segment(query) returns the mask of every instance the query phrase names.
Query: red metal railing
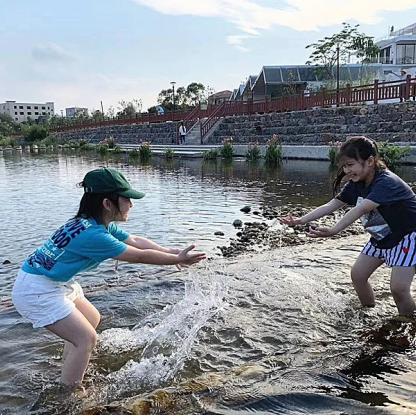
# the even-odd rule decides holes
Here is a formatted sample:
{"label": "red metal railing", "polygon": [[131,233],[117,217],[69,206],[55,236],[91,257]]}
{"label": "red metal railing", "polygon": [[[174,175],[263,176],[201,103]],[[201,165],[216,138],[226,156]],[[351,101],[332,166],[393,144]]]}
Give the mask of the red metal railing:
{"label": "red metal railing", "polygon": [[[101,127],[109,125],[128,125],[132,124],[157,123],[163,123],[171,121],[174,122],[180,121],[186,119],[189,114],[195,111],[195,108],[184,112],[182,111],[177,111],[168,113],[161,115],[146,113],[137,114],[135,118],[112,118],[101,120],[84,120],[82,121],[78,120],[73,124],[51,128],[50,131],[57,132],[80,129]],[[199,110],[200,113],[203,110]]]}
{"label": "red metal railing", "polygon": [[90,121],[49,129],[53,132],[98,127],[109,125],[139,124],[146,123],[159,123],[184,120],[188,123],[187,130],[191,123],[198,118],[208,117],[206,121],[201,124],[201,137],[203,138],[220,118],[226,116],[273,112],[299,111],[317,107],[330,107],[334,106],[372,103],[376,104],[380,101],[399,99],[403,101],[411,98],[416,99],[416,79],[408,75],[406,80],[379,83],[376,79],[373,84],[354,87],[349,85],[338,90],[324,90],[308,95],[296,95],[280,97],[272,100],[268,99],[260,101],[247,101],[225,102],[216,107],[212,107],[208,110],[201,110],[197,107],[185,112],[172,112],[164,115],[148,114],[141,114],[132,119],[113,119],[98,121]]}
{"label": "red metal railing", "polygon": [[201,141],[215,124],[219,119],[225,115],[224,110],[226,106],[229,103],[222,102],[219,106],[215,107],[211,113],[208,117],[201,125]]}
{"label": "red metal railing", "polygon": [[197,105],[197,106],[193,108],[193,110],[189,112],[183,120],[187,131],[189,131],[195,123],[201,116],[204,112],[205,111],[201,110],[199,105]]}

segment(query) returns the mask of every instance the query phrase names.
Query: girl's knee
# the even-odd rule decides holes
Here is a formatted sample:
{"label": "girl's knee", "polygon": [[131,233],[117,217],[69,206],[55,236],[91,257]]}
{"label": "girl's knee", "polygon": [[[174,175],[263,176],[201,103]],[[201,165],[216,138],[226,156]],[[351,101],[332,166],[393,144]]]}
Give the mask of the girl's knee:
{"label": "girl's knee", "polygon": [[354,284],[362,284],[367,282],[370,276],[366,274],[361,271],[355,270],[357,269],[352,268],[350,274],[351,279]]}
{"label": "girl's knee", "polygon": [[91,330],[84,333],[80,336],[75,346],[78,348],[86,349],[86,350],[90,351],[96,346],[98,338],[97,334],[95,330]]}

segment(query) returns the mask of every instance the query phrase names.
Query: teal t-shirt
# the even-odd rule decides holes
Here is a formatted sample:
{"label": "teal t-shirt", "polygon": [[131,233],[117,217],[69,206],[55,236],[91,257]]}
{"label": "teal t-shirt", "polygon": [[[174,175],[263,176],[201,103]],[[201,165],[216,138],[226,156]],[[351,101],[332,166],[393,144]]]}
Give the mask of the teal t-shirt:
{"label": "teal t-shirt", "polygon": [[93,219],[73,218],[61,227],[39,248],[26,259],[22,267],[23,271],[34,274],[46,276],[52,280],[64,282],[69,280],[77,273],[97,267],[99,263],[109,258],[115,257],[123,253],[128,248],[124,242],[130,235],[113,223],[109,224],[108,228],[101,224],[99,224]]}

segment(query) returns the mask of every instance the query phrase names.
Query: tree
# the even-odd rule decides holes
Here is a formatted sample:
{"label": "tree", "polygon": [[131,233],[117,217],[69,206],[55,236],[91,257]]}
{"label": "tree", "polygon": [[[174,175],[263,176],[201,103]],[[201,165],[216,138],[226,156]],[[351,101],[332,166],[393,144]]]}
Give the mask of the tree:
{"label": "tree", "polygon": [[186,95],[191,105],[195,106],[202,101],[202,99],[204,96],[205,90],[205,86],[201,83],[193,82],[187,86],[186,91]]}
{"label": "tree", "polygon": [[139,97],[138,99],[134,99],[131,101],[127,101],[123,100],[119,102],[119,111],[117,112],[117,116],[119,117],[128,118],[132,118],[136,117],[136,114],[141,112],[142,108],[142,101]]}
{"label": "tree", "polygon": [[94,110],[94,108],[91,112],[91,118],[95,121],[99,121],[103,119],[103,116],[101,111],[99,110]]}
{"label": "tree", "polygon": [[313,64],[322,66],[322,77],[328,79],[335,79],[334,71],[337,61],[337,47],[339,47],[339,63],[346,64],[349,60],[351,56],[355,56],[360,59],[363,64],[371,62],[378,55],[379,49],[374,43],[373,38],[358,31],[359,25],[352,26],[344,21],[343,28],[340,32],[328,37],[318,40],[318,42],[307,45],[307,49],[311,48],[313,50],[306,64]]}
{"label": "tree", "polygon": [[[205,99],[207,89],[202,83],[192,82],[186,88],[182,86],[178,87],[175,91],[175,108],[178,109],[186,110],[196,105]],[[169,88],[161,91],[158,95],[157,103],[161,105],[168,110],[173,110],[173,89]]]}
{"label": "tree", "polygon": [[115,116],[115,110],[113,106],[110,106],[107,110],[106,116],[110,118],[114,118]]}

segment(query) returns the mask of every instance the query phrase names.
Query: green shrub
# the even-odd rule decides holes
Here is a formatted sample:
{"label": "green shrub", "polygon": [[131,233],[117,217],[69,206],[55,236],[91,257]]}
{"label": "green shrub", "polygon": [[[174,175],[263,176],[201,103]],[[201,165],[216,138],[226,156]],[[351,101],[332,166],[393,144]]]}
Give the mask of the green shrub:
{"label": "green shrub", "polygon": [[17,143],[16,142],[15,138],[9,137],[0,136],[0,147],[15,147]]}
{"label": "green shrub", "polygon": [[133,150],[129,152],[129,157],[133,159],[137,159],[139,157],[139,153],[137,149],[133,149]]}
{"label": "green shrub", "polygon": [[261,157],[261,152],[259,147],[258,144],[249,144],[248,149],[245,156],[246,158],[246,160],[251,162],[259,160]]}
{"label": "green shrub", "polygon": [[118,145],[114,146],[112,150],[113,150],[113,153],[118,154],[119,154],[123,153],[123,149]]}
{"label": "green shrub", "polygon": [[333,142],[331,141],[328,143],[330,147],[328,152],[328,156],[330,161],[330,167],[332,168],[336,167],[338,163],[338,159],[339,147],[341,146],[341,142],[337,141],[338,142]]}
{"label": "green shrub", "polygon": [[283,158],[282,153],[282,147],[279,140],[276,135],[273,135],[271,139],[268,141],[265,156],[265,163],[271,166],[277,166],[281,164]]}
{"label": "green shrub", "polygon": [[48,135],[47,137],[40,141],[35,143],[41,146],[50,146],[57,145],[58,143],[58,141],[56,137],[52,135]]}
{"label": "green shrub", "polygon": [[79,142],[79,149],[83,151],[90,151],[96,148],[95,147],[95,146],[84,139],[80,139]]}
{"label": "green shrub", "polygon": [[166,149],[165,152],[165,158],[170,160],[174,158],[175,151],[172,149]]}
{"label": "green shrub", "polygon": [[229,160],[232,159],[234,152],[232,142],[233,139],[231,137],[229,138],[224,140],[223,146],[221,147],[220,152],[221,157],[222,157]]}
{"label": "green shrub", "polygon": [[104,155],[108,153],[109,149],[108,150],[108,145],[104,144],[99,144],[97,147],[97,151],[102,155]]}
{"label": "green shrub", "polygon": [[142,161],[146,161],[150,159],[152,155],[152,150],[151,152],[150,144],[147,142],[143,142],[139,147],[138,151],[140,160]]}
{"label": "green shrub", "polygon": [[31,143],[41,141],[47,137],[48,133],[47,129],[43,126],[37,125],[31,125],[30,127],[26,129],[24,137],[26,142]]}
{"label": "green shrub", "polygon": [[206,160],[213,160],[218,158],[219,154],[218,150],[216,149],[211,149],[207,151],[204,151],[203,154],[203,159]]}
{"label": "green shrub", "polygon": [[106,144],[107,144],[109,149],[115,149],[116,147],[116,143],[115,139],[111,136],[110,137],[106,139]]}
{"label": "green shrub", "polygon": [[387,142],[378,142],[378,148],[380,157],[385,163],[388,168],[393,171],[397,169],[397,168],[400,163],[401,159],[410,154],[410,147],[408,146],[403,147],[391,144]]}

